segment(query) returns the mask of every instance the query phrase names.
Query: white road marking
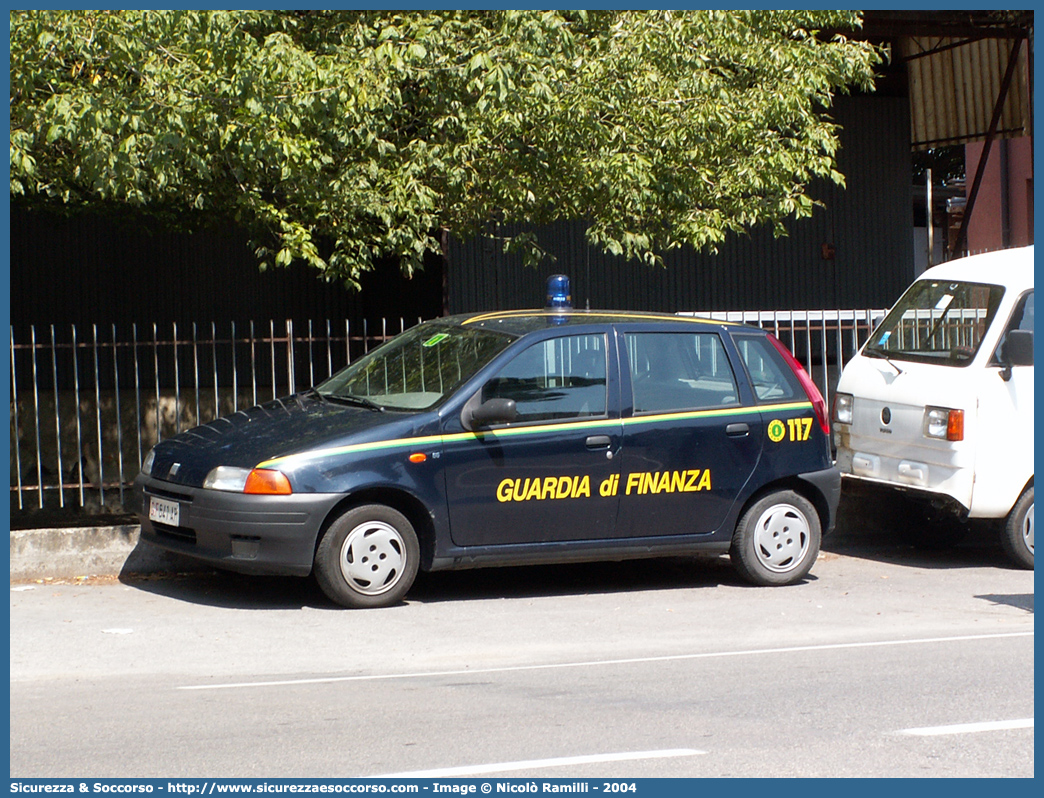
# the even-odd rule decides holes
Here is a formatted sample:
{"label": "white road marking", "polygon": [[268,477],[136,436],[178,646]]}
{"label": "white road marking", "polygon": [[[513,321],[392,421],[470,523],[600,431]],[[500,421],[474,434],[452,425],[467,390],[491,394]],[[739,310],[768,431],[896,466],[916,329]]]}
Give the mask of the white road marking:
{"label": "white road marking", "polygon": [[569,766],[650,759],[682,757],[707,754],[708,752],[694,749],[670,749],[656,751],[626,752],[607,754],[566,757],[476,765],[379,775],[369,778],[441,778],[479,776],[487,774]]}
{"label": "white road marking", "polygon": [[337,676],[281,680],[178,686],[178,690],[212,690],[326,684],[344,682],[446,677],[451,676],[502,673],[620,665],[683,661],[715,658],[762,655],[894,646],[923,645],[950,642],[964,642],[1006,638],[1033,637],[1034,631],[895,640],[860,642],[714,652],[607,660],[602,660],[457,670],[347,676]]}
{"label": "white road marking", "polygon": [[960,734],[1030,728],[1034,728],[1034,718],[1003,721],[983,722],[951,725],[945,726],[912,728],[899,731],[899,733],[916,736],[934,736]]}

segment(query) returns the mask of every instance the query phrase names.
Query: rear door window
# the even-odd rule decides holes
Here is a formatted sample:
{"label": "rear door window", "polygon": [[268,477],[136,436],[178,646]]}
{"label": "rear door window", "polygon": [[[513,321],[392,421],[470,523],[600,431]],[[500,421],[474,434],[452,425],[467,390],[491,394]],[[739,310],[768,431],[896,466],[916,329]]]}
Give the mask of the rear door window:
{"label": "rear door window", "polygon": [[635,413],[662,412],[725,406],[737,403],[738,397],[735,378],[720,337],[714,333],[668,332],[630,332],[625,335],[631,377]]}

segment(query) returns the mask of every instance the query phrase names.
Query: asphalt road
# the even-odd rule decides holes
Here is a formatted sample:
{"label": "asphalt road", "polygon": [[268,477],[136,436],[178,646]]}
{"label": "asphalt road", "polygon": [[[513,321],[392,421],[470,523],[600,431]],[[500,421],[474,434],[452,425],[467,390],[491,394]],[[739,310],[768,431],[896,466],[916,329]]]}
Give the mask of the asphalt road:
{"label": "asphalt road", "polygon": [[599,565],[501,569],[422,576],[404,605],[384,610],[352,611],[336,609],[306,580],[204,574],[122,581],[11,584],[11,775],[15,777],[359,777],[407,774],[437,778],[485,775],[540,778],[928,776],[1033,776],[1033,573],[1011,569],[996,546],[971,545],[928,557],[888,540],[837,538],[820,557],[808,582],[788,588],[749,588],[721,561],[678,559]]}

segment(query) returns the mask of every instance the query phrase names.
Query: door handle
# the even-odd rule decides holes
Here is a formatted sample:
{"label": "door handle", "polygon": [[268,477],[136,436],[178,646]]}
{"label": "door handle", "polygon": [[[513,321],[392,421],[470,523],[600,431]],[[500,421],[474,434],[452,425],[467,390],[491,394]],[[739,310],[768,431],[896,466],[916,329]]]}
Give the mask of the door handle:
{"label": "door handle", "polygon": [[611,438],[607,435],[595,435],[586,437],[586,445],[588,449],[595,449],[608,448],[611,444]]}
{"label": "door handle", "polygon": [[744,437],[749,434],[749,426],[747,423],[740,422],[726,425],[726,434],[731,437]]}

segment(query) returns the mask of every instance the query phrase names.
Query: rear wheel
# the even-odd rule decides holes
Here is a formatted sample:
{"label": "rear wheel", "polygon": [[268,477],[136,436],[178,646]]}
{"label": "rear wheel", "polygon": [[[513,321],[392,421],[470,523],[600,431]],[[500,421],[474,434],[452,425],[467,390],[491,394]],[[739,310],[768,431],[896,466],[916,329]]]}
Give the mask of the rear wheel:
{"label": "rear wheel", "polygon": [[412,585],[418,571],[419,561],[419,544],[413,527],[405,516],[390,507],[373,504],[352,508],[335,520],[323,536],[316,550],[314,569],[317,582],[325,594],[336,603],[349,608],[370,608],[390,606],[400,601]]}
{"label": "rear wheel", "polygon": [[806,576],[817,558],[821,541],[821,527],[818,514],[811,502],[795,492],[786,490],[764,496],[749,507],[738,522],[730,551],[730,558],[737,571],[752,584],[768,586],[793,584]]}
{"label": "rear wheel", "polygon": [[1002,535],[1002,544],[1009,557],[1018,565],[1023,568],[1032,570],[1034,566],[1034,489],[1031,485],[1022,494],[1009,514]]}

